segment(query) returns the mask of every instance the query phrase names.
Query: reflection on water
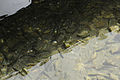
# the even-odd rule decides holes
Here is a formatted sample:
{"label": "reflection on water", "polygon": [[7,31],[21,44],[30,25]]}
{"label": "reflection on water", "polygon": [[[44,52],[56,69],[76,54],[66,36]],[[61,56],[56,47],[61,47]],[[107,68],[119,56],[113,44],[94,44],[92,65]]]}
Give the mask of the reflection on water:
{"label": "reflection on water", "polygon": [[25,7],[31,4],[31,0],[0,0],[0,16],[7,15],[5,14],[11,15],[15,13],[20,9]]}
{"label": "reflection on water", "polygon": [[80,42],[75,45],[71,48],[70,49],[69,47],[70,51],[64,54],[60,54],[63,56],[61,57],[59,53],[55,55],[53,55],[47,63],[41,66],[40,67],[40,63],[39,63],[27,71],[29,72],[27,75],[23,76],[19,74],[15,76],[14,76],[7,80],[120,80],[120,68],[119,70],[120,62],[120,43],[119,39],[120,33],[114,32],[109,32],[111,33],[106,33],[107,38],[102,40],[99,40],[100,37],[90,39],[88,43],[89,44],[83,45],[85,43]]}

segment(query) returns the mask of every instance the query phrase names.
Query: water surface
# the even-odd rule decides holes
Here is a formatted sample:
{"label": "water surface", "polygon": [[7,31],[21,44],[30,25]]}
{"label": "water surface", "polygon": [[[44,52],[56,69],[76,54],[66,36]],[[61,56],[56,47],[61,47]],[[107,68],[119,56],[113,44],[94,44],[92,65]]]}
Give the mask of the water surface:
{"label": "water surface", "polygon": [[[27,71],[29,72],[27,75],[23,76],[19,74],[6,80],[102,80],[120,80],[120,68],[119,70],[120,63],[119,65],[120,59],[120,41],[117,40],[120,40],[116,37],[120,36],[120,33],[112,32],[110,33],[104,34],[108,37],[107,38],[103,40],[99,40],[99,37],[93,38],[90,40],[89,40],[88,44],[84,45],[85,44],[80,42],[78,43],[72,47],[68,49],[69,51],[69,52],[62,54],[63,52],[59,53],[55,55],[51,56],[50,60],[45,64],[41,66],[40,67],[40,63],[36,64],[36,65]],[[62,58],[61,56],[62,55]]]}

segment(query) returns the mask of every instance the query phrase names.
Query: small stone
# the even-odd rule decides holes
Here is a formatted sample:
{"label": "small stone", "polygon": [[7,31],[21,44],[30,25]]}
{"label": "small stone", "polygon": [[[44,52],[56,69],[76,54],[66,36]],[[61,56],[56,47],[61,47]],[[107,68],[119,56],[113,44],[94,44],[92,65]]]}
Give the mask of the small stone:
{"label": "small stone", "polygon": [[46,34],[50,32],[50,30],[46,30],[44,33]]}
{"label": "small stone", "polygon": [[28,50],[27,53],[32,53],[34,51],[32,50]]}
{"label": "small stone", "polygon": [[54,32],[55,33],[57,33],[56,29]]}
{"label": "small stone", "polygon": [[65,48],[69,48],[70,46],[70,44],[66,42],[65,44],[64,42]]}
{"label": "small stone", "polygon": [[53,43],[53,45],[57,44],[57,41],[53,41],[52,45]]}
{"label": "small stone", "polygon": [[4,40],[2,39],[0,39],[0,42],[3,43],[4,43]]}
{"label": "small stone", "polygon": [[86,37],[85,40],[86,41],[90,40],[92,38],[90,37]]}
{"label": "small stone", "polygon": [[43,31],[39,28],[37,28],[35,29],[39,32]]}
{"label": "small stone", "polygon": [[49,61],[49,58],[45,59],[43,59],[40,64],[40,66],[41,66]]}
{"label": "small stone", "polygon": [[115,31],[115,32],[120,30],[119,26],[117,25],[113,26],[111,26],[110,29],[111,31]]}
{"label": "small stone", "polygon": [[28,63],[27,66],[35,66],[37,64],[35,63]]}
{"label": "small stone", "polygon": [[7,66],[6,66],[1,69],[1,70],[3,74],[6,74],[7,72]]}
{"label": "small stone", "polygon": [[38,40],[42,40],[41,37],[38,37]]}
{"label": "small stone", "polygon": [[26,68],[23,68],[20,72],[21,75],[24,76],[28,74],[28,72]]}
{"label": "small stone", "polygon": [[82,31],[82,32],[77,34],[78,37],[85,37],[90,33],[86,30]]}

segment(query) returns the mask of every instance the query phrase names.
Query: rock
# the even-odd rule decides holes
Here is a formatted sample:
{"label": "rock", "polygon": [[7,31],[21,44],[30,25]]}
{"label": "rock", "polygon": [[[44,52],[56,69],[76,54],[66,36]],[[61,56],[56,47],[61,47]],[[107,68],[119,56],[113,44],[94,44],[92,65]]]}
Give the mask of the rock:
{"label": "rock", "polygon": [[70,46],[71,45],[67,42],[64,43],[65,48],[69,48]]}
{"label": "rock", "polygon": [[2,73],[6,74],[7,72],[7,66],[4,66],[1,70]]}
{"label": "rock", "polygon": [[21,75],[24,76],[28,74],[28,72],[26,68],[23,68],[20,72]]}
{"label": "rock", "polygon": [[0,43],[4,43],[4,40],[2,39],[0,39]]}
{"label": "rock", "polygon": [[55,45],[59,42],[56,41],[53,41],[52,44]]}
{"label": "rock", "polygon": [[50,31],[51,30],[47,30],[43,32],[46,34],[50,32]]}
{"label": "rock", "polygon": [[117,25],[113,26],[111,26],[110,29],[111,31],[115,31],[116,32],[120,30],[119,26]]}
{"label": "rock", "polygon": [[85,37],[89,35],[89,34],[88,30],[83,30],[82,32],[77,34],[78,37]]}

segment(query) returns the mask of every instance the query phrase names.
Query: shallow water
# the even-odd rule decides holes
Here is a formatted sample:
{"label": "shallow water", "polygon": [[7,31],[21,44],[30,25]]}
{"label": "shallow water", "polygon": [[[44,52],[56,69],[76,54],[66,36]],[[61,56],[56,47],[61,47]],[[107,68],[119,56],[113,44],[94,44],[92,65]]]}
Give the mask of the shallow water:
{"label": "shallow water", "polygon": [[[7,80],[24,80],[22,79],[31,80],[86,80],[119,80],[119,73],[116,72],[119,71],[119,63],[118,65],[119,59],[119,32],[120,32],[119,25],[120,27],[119,20],[119,11],[115,14],[120,6],[116,4],[107,4],[103,2],[102,3],[107,7],[101,8],[101,2],[91,3],[93,2],[87,4],[82,7],[83,8],[84,16],[78,12],[79,11],[78,6],[75,6],[75,11],[70,7],[70,16],[68,11],[64,13],[64,8],[63,11],[59,11],[64,14],[60,14],[54,13],[54,9],[61,9],[58,6],[62,7],[58,3],[51,7],[54,3],[44,2],[42,3],[36,2],[32,5],[20,11],[16,14],[5,19],[0,22],[1,27],[0,28],[0,33],[2,34],[0,40],[1,52],[0,59],[1,63],[0,68],[1,66],[0,73],[3,80],[7,74],[11,74],[6,77],[13,76]],[[53,55],[54,50],[56,50],[56,55]],[[16,75],[11,73],[17,71]],[[46,8],[46,4],[48,4],[48,8]],[[100,4],[97,7],[96,4]],[[114,30],[116,32],[110,32]],[[83,20],[81,20],[81,15],[82,17]],[[40,7],[41,3],[43,5]],[[73,10],[73,15],[71,12]],[[67,49],[63,52],[61,51]],[[63,18],[67,16],[67,18]],[[115,10],[112,9],[115,8]],[[57,4],[57,8],[56,7]]]}
{"label": "shallow water", "polygon": [[[108,37],[106,39],[100,40],[99,41],[99,37],[93,38],[90,40],[89,40],[88,44],[84,45],[84,43],[79,42],[71,48],[67,49],[69,50],[69,52],[62,54],[63,52],[57,54],[52,56],[49,61],[45,64],[41,66],[40,67],[40,63],[39,63],[27,71],[30,73],[26,74],[28,75],[22,76],[19,74],[8,79],[6,80],[120,80],[120,68],[119,70],[120,63],[119,65],[120,59],[120,41],[117,40],[117,37],[120,36],[120,33],[112,32],[110,33],[104,34]],[[60,55],[61,53],[62,57]]]}

